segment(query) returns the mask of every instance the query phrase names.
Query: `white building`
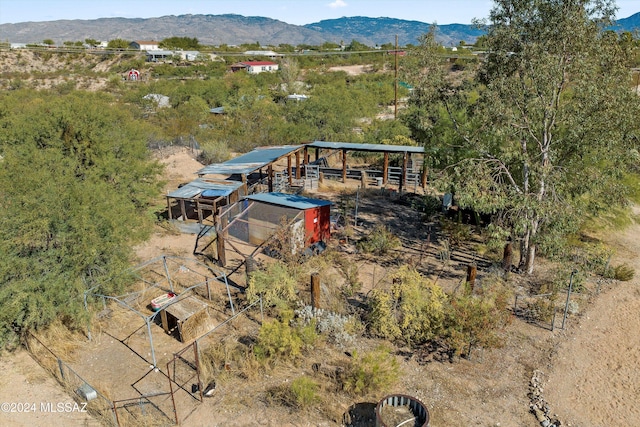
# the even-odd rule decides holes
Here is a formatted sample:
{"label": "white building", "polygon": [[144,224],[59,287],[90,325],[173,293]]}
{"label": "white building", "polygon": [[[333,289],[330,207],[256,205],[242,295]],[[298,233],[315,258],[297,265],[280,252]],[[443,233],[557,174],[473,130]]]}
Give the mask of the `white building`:
{"label": "white building", "polygon": [[258,74],[262,72],[274,72],[278,70],[279,66],[277,63],[269,61],[248,61],[237,63],[231,66],[232,71],[246,70],[250,74]]}
{"label": "white building", "polygon": [[159,42],[153,41],[134,41],[129,44],[131,48],[143,51],[155,50],[159,50]]}

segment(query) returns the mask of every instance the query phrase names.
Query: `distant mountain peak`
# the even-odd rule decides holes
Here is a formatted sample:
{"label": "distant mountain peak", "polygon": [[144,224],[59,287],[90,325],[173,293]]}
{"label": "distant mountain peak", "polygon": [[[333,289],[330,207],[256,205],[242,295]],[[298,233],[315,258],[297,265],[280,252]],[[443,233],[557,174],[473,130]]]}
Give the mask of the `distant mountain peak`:
{"label": "distant mountain peak", "polygon": [[[386,17],[375,18],[360,16],[342,17],[299,26],[267,17],[232,14],[213,15],[209,14],[185,14],[164,16],[155,18],[102,18],[94,20],[62,20],[42,22],[29,22],[0,25],[0,39],[14,43],[39,43],[46,39],[52,39],[57,45],[67,41],[83,41],[88,38],[105,41],[116,39],[135,40],[161,40],[171,37],[196,37],[202,44],[214,46],[224,44],[234,45],[257,42],[265,46],[276,46],[280,44],[299,45],[321,45],[326,42],[349,42],[355,40],[369,47],[394,42],[397,34],[400,46],[418,43],[418,38],[429,30],[431,23]],[[457,45],[461,40],[471,45],[484,32],[471,25],[460,24],[438,25],[437,41],[447,46]],[[615,27],[616,31],[632,31],[640,28],[640,12],[630,17],[618,20]]]}

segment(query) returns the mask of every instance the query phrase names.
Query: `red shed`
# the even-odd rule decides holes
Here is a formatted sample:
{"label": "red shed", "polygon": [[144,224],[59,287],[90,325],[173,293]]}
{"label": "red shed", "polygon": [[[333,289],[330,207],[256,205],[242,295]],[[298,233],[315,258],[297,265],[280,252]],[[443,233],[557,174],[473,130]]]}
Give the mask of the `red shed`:
{"label": "red shed", "polygon": [[311,245],[321,241],[326,242],[330,239],[330,213],[331,201],[309,198],[298,195],[281,193],[258,193],[244,198],[265,206],[258,209],[253,209],[248,219],[250,239],[257,243],[261,240],[265,240],[268,236],[259,236],[259,230],[263,224],[278,225],[284,216],[290,221],[299,217],[298,224],[304,227],[304,238],[306,245]]}

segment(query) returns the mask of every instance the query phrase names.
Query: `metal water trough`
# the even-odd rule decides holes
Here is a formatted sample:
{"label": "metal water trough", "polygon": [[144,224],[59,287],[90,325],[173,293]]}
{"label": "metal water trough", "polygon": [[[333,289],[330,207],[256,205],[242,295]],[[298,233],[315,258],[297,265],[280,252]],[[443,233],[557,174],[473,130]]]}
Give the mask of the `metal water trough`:
{"label": "metal water trough", "polygon": [[[406,395],[398,394],[393,394],[385,397],[379,401],[375,409],[376,419],[376,427],[429,427],[430,415],[425,405],[417,399]],[[393,424],[389,424],[390,420],[383,419],[383,407],[394,407],[396,408],[407,407],[411,415],[400,421]]]}

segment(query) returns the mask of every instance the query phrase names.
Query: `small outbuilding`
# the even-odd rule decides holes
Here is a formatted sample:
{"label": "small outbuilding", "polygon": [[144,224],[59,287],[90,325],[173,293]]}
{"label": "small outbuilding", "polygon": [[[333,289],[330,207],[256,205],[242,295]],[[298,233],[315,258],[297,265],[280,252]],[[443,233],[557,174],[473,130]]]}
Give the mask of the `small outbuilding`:
{"label": "small outbuilding", "polygon": [[221,215],[217,232],[218,260],[221,266],[226,266],[226,242],[229,241],[229,247],[246,258],[251,257],[265,249],[281,227],[286,226],[290,240],[289,244],[293,253],[298,251],[313,253],[322,251],[330,238],[330,217],[331,201],[309,198],[294,194],[272,192],[270,193],[259,193],[247,196],[235,205],[228,209]]}
{"label": "small outbuilding", "polygon": [[283,216],[294,221],[293,229],[300,233],[306,246],[328,241],[330,237],[330,201],[305,197],[297,194],[275,193],[258,193],[244,198],[259,205],[253,210],[253,214],[249,218],[249,234],[252,235],[252,222],[256,230],[265,221],[277,226]]}
{"label": "small outbuilding", "polygon": [[140,73],[139,71],[135,69],[131,69],[128,73],[127,75],[127,79],[130,81],[136,81],[140,80]]}

